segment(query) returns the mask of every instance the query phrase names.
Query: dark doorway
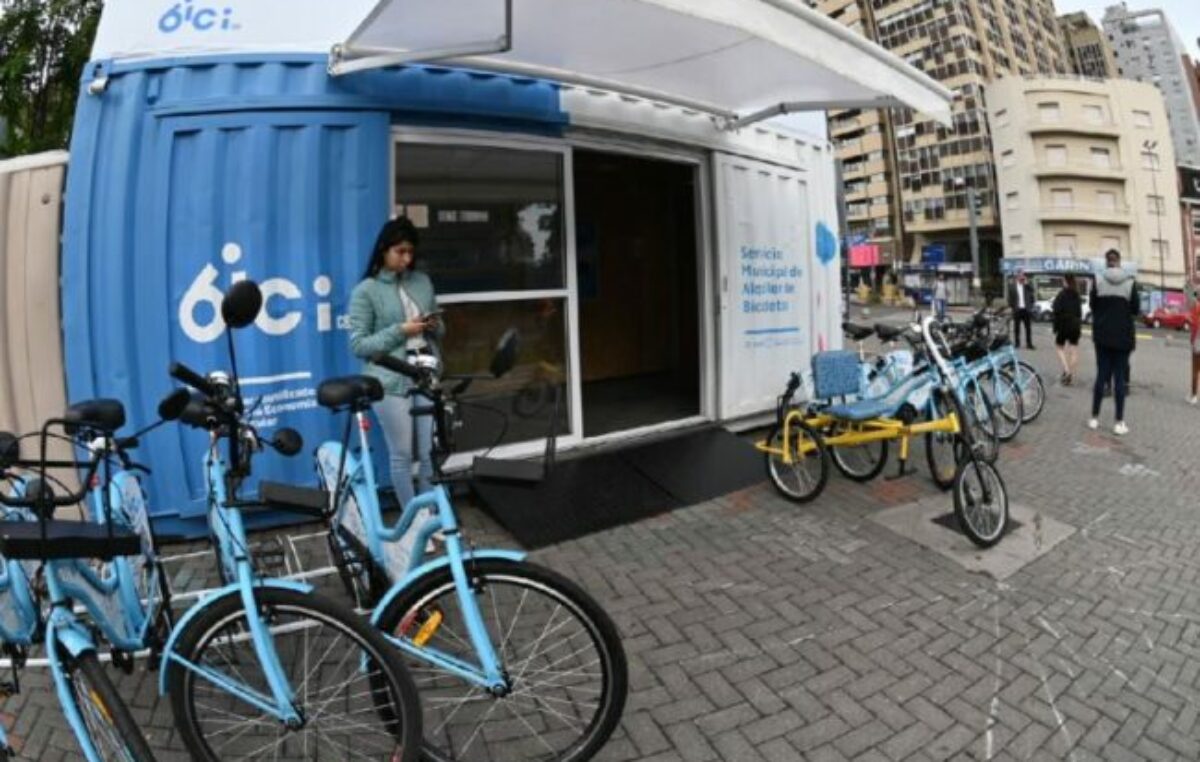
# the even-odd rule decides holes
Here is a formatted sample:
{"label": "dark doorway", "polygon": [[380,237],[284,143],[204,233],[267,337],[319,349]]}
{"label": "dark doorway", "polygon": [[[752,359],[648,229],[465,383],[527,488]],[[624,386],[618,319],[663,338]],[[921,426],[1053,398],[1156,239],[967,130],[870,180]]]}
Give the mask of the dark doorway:
{"label": "dark doorway", "polygon": [[573,153],[584,435],[592,436],[693,416],[700,412],[697,242],[695,168],[686,164],[578,149]]}

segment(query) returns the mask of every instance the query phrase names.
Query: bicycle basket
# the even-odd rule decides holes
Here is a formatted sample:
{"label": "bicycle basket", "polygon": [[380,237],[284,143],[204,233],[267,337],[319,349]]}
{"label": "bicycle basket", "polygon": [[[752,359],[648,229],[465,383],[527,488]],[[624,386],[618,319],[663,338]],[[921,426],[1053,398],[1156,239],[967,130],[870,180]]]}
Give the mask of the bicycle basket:
{"label": "bicycle basket", "polygon": [[815,353],[812,360],[814,394],[817,398],[826,399],[836,397],[856,395],[859,393],[860,372],[858,355],[854,352],[842,350],[833,350]]}

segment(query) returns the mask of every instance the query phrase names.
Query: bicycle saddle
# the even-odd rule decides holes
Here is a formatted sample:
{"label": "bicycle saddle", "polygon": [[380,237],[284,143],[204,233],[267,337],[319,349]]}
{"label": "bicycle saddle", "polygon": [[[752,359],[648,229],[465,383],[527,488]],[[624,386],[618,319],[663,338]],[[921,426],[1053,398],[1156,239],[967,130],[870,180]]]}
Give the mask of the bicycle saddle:
{"label": "bicycle saddle", "polygon": [[126,419],[125,408],[119,400],[111,399],[95,399],[76,403],[68,407],[62,418],[67,422],[67,433],[73,433],[78,427],[84,427],[96,429],[109,433],[113,432],[125,425]]}
{"label": "bicycle saddle", "polygon": [[857,324],[847,321],[842,324],[843,331],[854,341],[861,341],[875,333],[875,329],[870,327]]}
{"label": "bicycle saddle", "polygon": [[898,326],[882,323],[876,323],[874,327],[874,332],[882,341],[891,341],[900,337],[906,329],[904,326]]}
{"label": "bicycle saddle", "polygon": [[320,405],[332,409],[336,409],[348,406],[356,408],[364,408],[384,398],[384,391],[377,377],[366,375],[355,375],[324,380],[319,386],[317,392],[317,400]]}

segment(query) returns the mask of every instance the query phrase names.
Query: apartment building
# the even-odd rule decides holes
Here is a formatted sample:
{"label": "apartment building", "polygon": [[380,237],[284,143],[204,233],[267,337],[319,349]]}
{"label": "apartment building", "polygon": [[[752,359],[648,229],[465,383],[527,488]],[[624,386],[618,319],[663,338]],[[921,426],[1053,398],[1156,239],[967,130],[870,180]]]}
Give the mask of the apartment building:
{"label": "apartment building", "polygon": [[893,255],[885,263],[921,262],[923,252],[938,251],[947,261],[970,262],[968,226],[968,188],[973,188],[980,198],[981,270],[985,277],[997,273],[1001,249],[991,145],[982,93],[985,84],[1002,75],[1066,72],[1067,61],[1052,0],[974,0],[968,3],[937,0],[808,0],[814,7],[875,41],[957,92],[951,127],[942,126],[908,110],[830,112],[829,131],[842,159],[851,239],[878,243]]}
{"label": "apartment building", "polygon": [[1118,77],[1117,66],[1111,48],[1105,35],[1086,12],[1075,12],[1059,17],[1059,24],[1071,72],[1077,75],[1104,79]]}
{"label": "apartment building", "polygon": [[1194,76],[1190,71],[1185,46],[1161,10],[1155,9],[1131,11],[1122,3],[1107,8],[1102,22],[1116,60],[1119,76],[1152,84],[1160,90],[1165,100],[1170,120],[1171,137],[1179,162],[1191,165],[1200,165],[1200,103],[1196,99],[1193,86]]}
{"label": "apartment building", "polygon": [[1147,285],[1181,289],[1186,269],[1175,160],[1163,96],[1150,84],[1118,79],[1007,77],[990,84],[986,90],[1000,197],[1006,257],[1094,259],[1113,247],[1138,266],[1139,279]]}

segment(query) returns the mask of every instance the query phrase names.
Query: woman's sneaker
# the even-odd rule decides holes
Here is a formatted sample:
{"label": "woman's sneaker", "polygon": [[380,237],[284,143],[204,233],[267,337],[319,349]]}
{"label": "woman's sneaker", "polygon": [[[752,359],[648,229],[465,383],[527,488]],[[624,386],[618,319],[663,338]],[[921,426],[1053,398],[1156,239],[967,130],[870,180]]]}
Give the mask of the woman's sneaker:
{"label": "woman's sneaker", "polygon": [[1113,433],[1118,436],[1123,436],[1129,434],[1129,429],[1126,424],[1122,421],[1118,421],[1114,426]]}
{"label": "woman's sneaker", "polygon": [[1098,418],[1090,418],[1087,423],[1087,427],[1092,430],[1098,430]]}

